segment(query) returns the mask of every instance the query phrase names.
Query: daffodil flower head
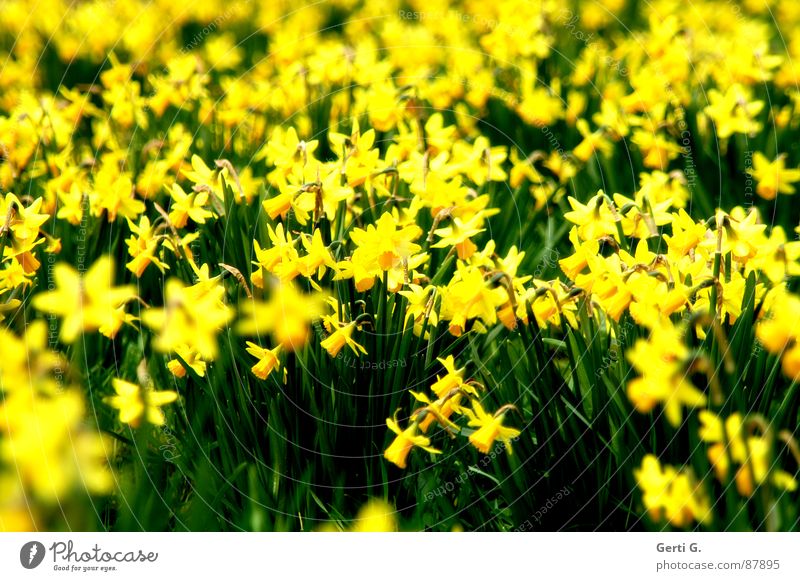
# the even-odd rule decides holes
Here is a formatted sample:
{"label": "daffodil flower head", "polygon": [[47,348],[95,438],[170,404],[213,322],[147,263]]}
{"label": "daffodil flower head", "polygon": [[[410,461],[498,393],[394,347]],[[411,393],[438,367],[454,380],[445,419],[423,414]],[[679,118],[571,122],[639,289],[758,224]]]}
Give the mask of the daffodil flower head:
{"label": "daffodil flower head", "polygon": [[437,375],[437,381],[431,387],[432,391],[440,398],[444,396],[453,389],[461,387],[464,383],[463,377],[465,368],[457,369],[454,357],[451,354],[444,358],[437,358],[437,360],[444,368],[446,372],[443,376]]}
{"label": "daffodil flower head", "polygon": [[420,448],[430,453],[437,454],[441,453],[441,451],[431,447],[430,439],[417,433],[418,429],[418,422],[412,422],[406,429],[401,429],[395,418],[387,418],[386,423],[390,430],[397,435],[388,448],[384,451],[384,457],[390,462],[402,469],[406,468],[407,459],[408,455],[415,446]]}
{"label": "daffodil flower head", "polygon": [[671,466],[663,466],[655,455],[649,454],[644,457],[640,468],[633,471],[636,481],[643,493],[643,502],[652,520],[658,522],[665,520],[676,527],[685,527],[696,521],[702,524],[712,521],[711,504],[701,484],[696,481],[690,473],[679,471]]}
{"label": "daffodil flower head", "polygon": [[273,370],[280,368],[280,358],[281,346],[279,345],[273,349],[269,349],[263,348],[252,342],[248,341],[246,343],[248,353],[258,359],[258,362],[252,366],[251,370],[254,375],[260,379],[264,380],[271,374]]}
{"label": "daffodil flower head", "polygon": [[331,357],[336,357],[345,345],[349,347],[357,357],[360,354],[367,354],[366,349],[361,345],[352,339],[352,334],[357,326],[355,322],[344,323],[340,323],[335,318],[330,316],[325,319],[334,330],[330,335],[320,343],[321,347],[327,351]]}
{"label": "daffodil flower head", "polygon": [[495,442],[500,440],[507,448],[510,455],[512,452],[511,442],[521,434],[520,430],[503,425],[506,411],[514,406],[505,405],[493,415],[488,414],[477,399],[472,400],[472,411],[464,407],[464,412],[469,419],[469,426],[479,428],[469,435],[469,440],[481,453],[488,454]]}
{"label": "daffodil flower head", "polygon": [[105,398],[106,403],[119,411],[119,418],[121,422],[136,427],[144,420],[153,425],[160,426],[165,423],[165,418],[161,407],[177,400],[178,396],[176,392],[167,390],[163,391],[156,391],[115,377],[112,382],[116,394]]}

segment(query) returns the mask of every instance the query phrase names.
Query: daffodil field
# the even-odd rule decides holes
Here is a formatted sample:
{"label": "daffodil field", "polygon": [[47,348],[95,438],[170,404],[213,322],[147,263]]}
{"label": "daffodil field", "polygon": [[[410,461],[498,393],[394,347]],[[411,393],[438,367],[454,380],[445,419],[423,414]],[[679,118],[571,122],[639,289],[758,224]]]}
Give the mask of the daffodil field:
{"label": "daffodil field", "polygon": [[326,1],[1,0],[0,25],[0,531],[260,531],[795,530],[799,527],[800,415],[800,209],[794,196],[800,177],[800,7],[796,0],[672,0]]}

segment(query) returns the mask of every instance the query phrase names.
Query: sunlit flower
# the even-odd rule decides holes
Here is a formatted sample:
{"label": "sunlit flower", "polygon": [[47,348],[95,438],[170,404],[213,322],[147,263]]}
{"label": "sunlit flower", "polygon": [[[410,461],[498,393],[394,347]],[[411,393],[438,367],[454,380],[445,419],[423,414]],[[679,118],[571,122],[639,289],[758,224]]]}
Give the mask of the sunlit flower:
{"label": "sunlit flower", "polygon": [[406,429],[401,429],[395,419],[387,418],[386,423],[390,430],[396,434],[395,438],[388,448],[384,451],[384,457],[390,462],[401,468],[406,468],[407,457],[411,450],[416,446],[430,453],[438,454],[442,452],[431,447],[429,438],[417,434],[418,427],[418,423],[412,423]]}
{"label": "sunlit flower", "polygon": [[73,343],[81,333],[99,330],[106,336],[113,338],[126,318],[119,316],[118,309],[135,297],[133,286],[114,287],[114,261],[108,256],[99,258],[83,277],[70,266],[64,263],[58,263],[53,271],[57,289],[34,295],[33,306],[39,310],[56,315],[63,319],[59,338],[66,343]]}
{"label": "sunlit flower", "polygon": [[119,410],[119,422],[129,424],[133,427],[138,427],[143,419],[152,425],[161,426],[166,422],[161,407],[177,400],[178,396],[176,392],[167,390],[163,391],[157,391],[120,379],[115,378],[112,382],[116,394],[105,398],[104,401],[113,408]]}
{"label": "sunlit flower", "polygon": [[636,481],[643,493],[643,502],[651,518],[657,522],[665,520],[675,527],[685,527],[696,521],[702,524],[712,521],[711,505],[702,487],[689,473],[679,471],[669,465],[662,467],[658,458],[650,453],[644,457],[640,468],[633,471]]}
{"label": "sunlit flower", "polygon": [[756,193],[763,198],[769,200],[774,200],[778,193],[791,194],[795,193],[794,183],[800,181],[800,169],[785,169],[785,155],[781,155],[771,162],[760,152],[755,152],[753,159],[753,166],[750,172],[757,181]]}
{"label": "sunlit flower", "polygon": [[505,413],[510,406],[505,406],[492,415],[488,414],[477,400],[472,401],[472,410],[465,408],[464,412],[469,419],[468,425],[477,428],[469,437],[469,441],[482,453],[488,454],[496,441],[502,442],[508,450],[509,455],[512,451],[511,442],[521,434],[520,430],[504,426]]}
{"label": "sunlit flower", "polygon": [[263,348],[252,342],[246,341],[247,352],[258,359],[258,362],[252,366],[251,370],[255,376],[262,380],[267,378],[274,370],[280,367],[280,362],[279,357],[281,349],[280,345],[272,349]]}

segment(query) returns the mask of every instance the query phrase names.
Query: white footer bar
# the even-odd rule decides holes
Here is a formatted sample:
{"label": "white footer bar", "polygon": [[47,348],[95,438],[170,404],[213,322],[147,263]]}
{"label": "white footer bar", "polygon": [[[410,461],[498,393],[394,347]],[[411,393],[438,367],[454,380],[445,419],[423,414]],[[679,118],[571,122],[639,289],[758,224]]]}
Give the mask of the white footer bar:
{"label": "white footer bar", "polygon": [[800,579],[800,536],[790,533],[446,533],[357,534],[353,533],[39,533],[21,534],[0,534],[0,579],[87,578],[117,580],[165,579],[171,575],[198,574],[197,580],[233,575],[262,579],[320,579],[326,581],[392,580],[460,578],[493,580],[569,578],[587,574],[589,579],[640,580],[649,579],[749,579],[768,580]]}

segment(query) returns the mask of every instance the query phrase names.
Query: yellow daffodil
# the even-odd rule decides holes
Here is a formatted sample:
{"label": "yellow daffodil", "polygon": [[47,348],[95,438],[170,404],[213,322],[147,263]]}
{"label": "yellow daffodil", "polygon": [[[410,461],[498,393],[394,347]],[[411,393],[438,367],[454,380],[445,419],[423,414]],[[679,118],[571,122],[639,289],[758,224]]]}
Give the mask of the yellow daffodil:
{"label": "yellow daffodil", "polygon": [[774,466],[771,456],[772,452],[769,440],[763,435],[746,435],[745,422],[739,413],[732,414],[724,421],[712,412],[703,410],[700,414],[701,427],[698,434],[702,440],[710,444],[707,455],[719,481],[725,482],[729,472],[731,462],[738,466],[735,473],[736,488],[741,495],[750,496],[754,493],[755,487],[765,482],[768,476],[773,485],[782,490],[793,491],[797,489],[797,482],[792,475]]}
{"label": "yellow daffodil", "polygon": [[757,181],[756,193],[766,200],[774,200],[778,193],[791,194],[795,193],[794,183],[800,181],[800,169],[786,169],[785,165],[786,161],[786,155],[780,155],[771,163],[762,152],[755,152],[753,159],[753,166],[749,171]]}
{"label": "yellow daffodil", "polygon": [[37,294],[33,299],[33,306],[39,310],[62,317],[60,337],[67,344],[75,341],[81,332],[89,332],[99,330],[105,335],[111,338],[115,336],[125,318],[120,319],[118,309],[135,297],[133,286],[114,287],[114,261],[108,256],[99,258],[83,277],[69,265],[60,262],[55,266],[54,276],[57,289]]}
{"label": "yellow daffodil", "polygon": [[708,93],[709,104],[704,110],[705,114],[713,121],[716,127],[717,136],[721,139],[725,140],[735,133],[751,134],[759,130],[761,126],[756,118],[763,108],[763,101],[750,101],[747,93],[741,85],[733,84],[723,93],[716,89],[710,89]]}
{"label": "yellow daffodil", "polygon": [[396,515],[397,513],[396,509],[386,502],[381,500],[372,499],[360,509],[358,514],[351,529],[352,532],[396,532],[398,527]]}
{"label": "yellow daffodil", "polygon": [[462,398],[462,393],[457,390],[453,390],[437,400],[432,401],[424,394],[410,391],[411,395],[418,401],[426,406],[414,412],[413,418],[419,420],[419,430],[425,434],[433,423],[437,422],[444,427],[456,430],[457,428],[449,419],[455,412],[460,411],[459,404]]}
{"label": "yellow daffodil", "polygon": [[143,202],[135,198],[135,191],[130,176],[123,174],[118,176],[114,171],[101,171],[95,177],[94,205],[98,213],[106,210],[109,223],[115,221],[118,215],[128,219],[134,219],[146,209]]}
{"label": "yellow daffodil", "polygon": [[420,246],[412,242],[423,233],[417,225],[399,226],[397,221],[391,213],[383,213],[374,226],[370,224],[366,230],[359,228],[354,228],[350,235],[357,248],[353,255],[352,261],[376,265],[378,269],[385,271],[420,250]]}
{"label": "yellow daffodil", "polygon": [[443,293],[443,298],[440,316],[444,320],[449,321],[449,331],[455,336],[459,336],[464,332],[467,322],[472,319],[479,319],[484,325],[494,325],[497,320],[497,307],[501,306],[509,297],[503,288],[489,288],[480,269],[468,266],[460,261],[457,266],[457,272]]}
{"label": "yellow daffodil", "polygon": [[323,296],[317,293],[308,295],[301,293],[293,283],[280,283],[273,287],[268,301],[252,300],[245,303],[241,306],[242,317],[238,324],[238,332],[247,335],[271,334],[277,344],[279,344],[287,351],[300,350],[307,342],[310,336],[310,323],[322,315]]}
{"label": "yellow daffodil", "polygon": [[164,415],[160,408],[177,400],[178,396],[176,392],[167,390],[163,391],[155,391],[121,379],[115,378],[112,383],[116,393],[115,395],[104,398],[105,403],[115,409],[119,410],[119,420],[134,427],[138,427],[143,419],[149,423],[158,426],[164,425],[165,421]]}
{"label": "yellow daffodil", "polygon": [[327,317],[328,323],[334,330],[329,334],[327,338],[321,341],[320,346],[327,351],[331,357],[336,357],[345,345],[349,347],[357,355],[367,353],[366,349],[354,340],[352,338],[352,334],[356,327],[356,322],[344,323],[339,323],[335,318]]}
{"label": "yellow daffodil", "polygon": [[795,295],[784,292],[772,293],[772,306],[768,314],[756,325],[756,334],[758,339],[766,348],[769,352],[780,357],[783,372],[786,376],[795,381],[800,381],[800,299]]}
{"label": "yellow daffodil", "polygon": [[172,352],[180,347],[188,346],[197,352],[203,359],[213,360],[218,353],[217,335],[233,317],[233,310],[224,303],[225,288],[219,283],[218,276],[187,287],[180,279],[172,278],[167,281],[165,293],[165,306],[161,308],[149,308],[142,313],[142,322],[158,333],[154,343],[155,348],[165,353]]}
{"label": "yellow daffodil", "polygon": [[643,493],[643,502],[652,520],[659,522],[666,520],[669,524],[680,528],[688,526],[695,521],[704,524],[710,523],[712,519],[711,505],[701,485],[688,472],[681,472],[667,465],[662,468],[658,458],[651,453],[644,457],[640,468],[633,471],[636,481]]}
{"label": "yellow daffodil", "polygon": [[386,423],[390,430],[396,434],[395,438],[388,448],[384,451],[384,457],[390,462],[402,469],[406,468],[407,458],[411,450],[416,446],[430,453],[437,454],[442,452],[430,446],[430,439],[424,436],[417,434],[418,426],[417,422],[411,423],[406,429],[401,429],[396,420],[387,417]]}
{"label": "yellow daffodil", "polygon": [[263,348],[252,342],[246,341],[247,352],[258,359],[258,362],[252,366],[251,370],[254,375],[260,379],[265,379],[276,369],[280,367],[280,362],[279,357],[281,349],[280,345],[272,349]]}
{"label": "yellow daffodil", "polygon": [[462,222],[460,218],[454,217],[451,225],[446,227],[437,229],[434,233],[441,239],[431,247],[435,248],[443,248],[452,247],[456,249],[459,260],[467,260],[478,249],[471,239],[484,230],[481,226],[483,221],[483,217],[479,212],[467,222]]}
{"label": "yellow daffodil", "polygon": [[457,369],[456,366],[454,356],[450,355],[444,358],[436,358],[445,369],[446,373],[442,376],[437,375],[437,381],[431,387],[432,390],[438,397],[442,397],[452,390],[459,388],[464,384],[463,376],[465,368]]}
{"label": "yellow daffodil", "polygon": [[569,196],[568,200],[573,210],[564,214],[564,218],[578,226],[578,233],[583,240],[596,240],[604,236],[618,237],[615,220],[602,190],[584,205],[574,198]]}
{"label": "yellow daffodil", "polygon": [[507,448],[510,455],[512,451],[511,442],[521,434],[520,430],[504,426],[505,413],[510,407],[505,405],[493,415],[488,414],[477,400],[472,401],[472,411],[464,407],[464,412],[469,419],[468,426],[479,428],[469,435],[469,440],[481,453],[488,454],[495,442],[500,440]]}
{"label": "yellow daffodil", "polygon": [[370,499],[359,511],[349,528],[344,529],[332,523],[326,524],[319,528],[320,532],[369,532],[373,533],[380,532],[395,532],[398,530],[397,513],[396,509],[384,500],[376,499]]}
{"label": "yellow daffodil", "polygon": [[627,355],[634,369],[642,375],[630,381],[627,389],[628,397],[639,412],[647,413],[660,403],[664,406],[664,412],[669,423],[675,427],[680,425],[682,418],[682,407],[704,407],[708,398],[692,385],[685,368],[688,351],[678,330],[668,319],[663,319],[653,327],[650,339],[637,341]]}
{"label": "yellow daffodil", "polygon": [[129,220],[128,222],[131,233],[131,237],[126,240],[129,255],[133,258],[126,265],[127,269],[134,273],[137,277],[141,277],[146,268],[152,263],[156,265],[162,272],[169,267],[156,256],[159,248],[160,237],[155,233],[148,217],[143,215],[137,225]]}
{"label": "yellow daffodil", "polygon": [[55,504],[65,498],[68,491],[74,487],[85,488],[95,493],[108,493],[113,485],[113,479],[106,460],[112,447],[100,434],[82,427],[85,406],[80,391],[72,387],[46,395],[39,392],[35,383],[26,389],[5,398],[0,407],[0,464],[15,466],[14,474],[27,492],[29,504],[35,497]]}
{"label": "yellow daffodil", "polygon": [[188,345],[179,345],[174,349],[174,353],[177,357],[168,361],[167,366],[168,370],[176,377],[182,378],[186,376],[187,371],[187,367],[200,377],[204,377],[207,369],[207,364],[198,352]]}
{"label": "yellow daffodil", "polygon": [[213,213],[204,207],[209,203],[209,193],[205,191],[193,192],[187,194],[179,184],[174,183],[170,191],[171,200],[169,216],[170,221],[176,229],[184,228],[190,219],[197,224],[204,224],[207,219],[213,217]]}

